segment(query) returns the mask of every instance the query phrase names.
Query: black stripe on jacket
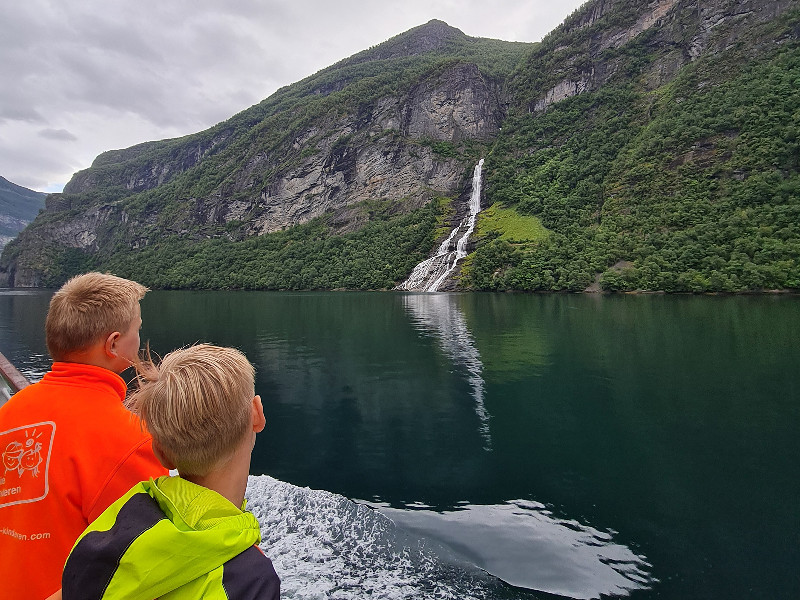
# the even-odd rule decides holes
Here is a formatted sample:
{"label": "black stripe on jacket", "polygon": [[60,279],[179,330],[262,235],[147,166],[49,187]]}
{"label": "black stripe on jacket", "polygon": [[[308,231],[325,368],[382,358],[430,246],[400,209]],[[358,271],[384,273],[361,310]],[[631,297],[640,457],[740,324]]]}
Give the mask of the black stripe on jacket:
{"label": "black stripe on jacket", "polygon": [[112,527],[107,531],[93,531],[85,535],[73,549],[65,566],[62,578],[62,588],[64,597],[80,598],[82,600],[100,600],[105,592],[119,566],[121,559],[132,543],[146,531],[167,518],[153,498],[144,493],[136,493],[121,508]]}
{"label": "black stripe on jacket", "polygon": [[264,555],[256,546],[252,546],[224,564],[223,571],[222,585],[229,600],[278,600],[280,596],[280,580],[269,558]]}

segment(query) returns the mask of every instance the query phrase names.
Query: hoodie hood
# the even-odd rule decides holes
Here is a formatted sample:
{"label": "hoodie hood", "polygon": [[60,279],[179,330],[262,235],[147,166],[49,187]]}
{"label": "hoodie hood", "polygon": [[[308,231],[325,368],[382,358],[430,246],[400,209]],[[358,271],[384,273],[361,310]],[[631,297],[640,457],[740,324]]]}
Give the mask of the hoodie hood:
{"label": "hoodie hood", "polygon": [[[239,509],[218,493],[178,477],[163,477],[138,484],[97,519],[76,543],[64,572],[64,591],[70,586],[83,592],[77,597],[108,598],[127,598],[133,600],[152,600],[193,582],[202,589],[202,579],[231,559],[260,541],[260,527],[254,516]],[[99,595],[84,592],[104,586]]]}

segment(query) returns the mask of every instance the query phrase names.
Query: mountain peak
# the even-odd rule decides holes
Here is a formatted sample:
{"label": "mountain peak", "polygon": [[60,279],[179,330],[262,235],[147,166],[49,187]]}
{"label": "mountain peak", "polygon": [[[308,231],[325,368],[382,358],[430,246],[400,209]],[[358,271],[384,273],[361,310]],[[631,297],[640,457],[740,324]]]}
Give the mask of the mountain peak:
{"label": "mountain peak", "polygon": [[433,19],[428,22],[397,35],[378,45],[343,61],[347,64],[361,63],[374,60],[382,60],[420,55],[443,48],[450,41],[456,39],[466,39],[467,37],[462,31],[449,25],[445,22],[437,19]]}
{"label": "mountain peak", "polygon": [[463,38],[467,37],[462,31],[449,25],[444,21],[433,19],[427,23],[411,29],[388,40],[377,48],[385,47],[393,53],[392,57],[417,55],[436,50],[444,46],[450,39]]}
{"label": "mountain peak", "polygon": [[408,30],[405,34],[409,34],[414,32],[418,35],[421,34],[438,38],[444,40],[453,37],[463,37],[466,35],[460,30],[439,19],[432,19],[424,24]]}

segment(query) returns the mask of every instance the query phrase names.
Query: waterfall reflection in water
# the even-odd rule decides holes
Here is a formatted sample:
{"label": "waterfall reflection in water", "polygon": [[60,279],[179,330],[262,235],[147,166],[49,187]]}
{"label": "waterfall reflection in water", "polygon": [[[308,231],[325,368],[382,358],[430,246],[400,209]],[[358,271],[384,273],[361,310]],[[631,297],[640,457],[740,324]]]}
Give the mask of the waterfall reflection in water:
{"label": "waterfall reflection in water", "polygon": [[[626,596],[632,590],[650,587],[655,582],[650,573],[652,568],[646,559],[613,539],[613,533],[599,530],[573,520],[556,518],[543,504],[522,500],[509,500],[506,504],[486,506],[465,504],[451,511],[437,512],[424,506],[410,505],[402,509],[379,503],[369,503],[406,530],[439,542],[452,549],[465,559],[507,582],[520,587],[581,599],[597,598],[601,595]],[[444,354],[465,377],[470,386],[485,450],[492,451],[492,441],[489,424],[490,416],[485,406],[485,385],[482,360],[459,304],[459,294],[410,293],[402,296],[403,305],[416,329],[437,339]]]}
{"label": "waterfall reflection in water", "polygon": [[492,445],[489,423],[490,416],[484,405],[485,387],[482,375],[483,365],[472,335],[467,326],[466,320],[457,303],[458,296],[447,294],[408,294],[403,297],[403,304],[417,328],[430,333],[438,340],[444,353],[456,366],[464,371],[472,392],[472,396],[475,402],[475,411],[480,421],[479,430],[484,441],[484,449],[490,452]]}

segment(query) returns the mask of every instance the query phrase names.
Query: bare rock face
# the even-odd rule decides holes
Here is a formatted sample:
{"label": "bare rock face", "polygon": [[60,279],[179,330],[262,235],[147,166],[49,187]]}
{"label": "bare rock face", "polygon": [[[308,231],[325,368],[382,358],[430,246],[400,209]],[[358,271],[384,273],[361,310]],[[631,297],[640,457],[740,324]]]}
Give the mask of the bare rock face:
{"label": "bare rock face", "polygon": [[[410,146],[401,141],[395,142],[390,141],[377,145],[333,147],[326,156],[323,152],[274,182],[252,201],[251,207],[259,209],[260,214],[250,223],[253,233],[265,233],[278,230],[289,225],[296,225],[341,207],[370,199],[398,200],[405,199],[409,207],[419,207],[430,199],[432,189],[441,194],[451,194],[461,181],[463,169],[455,159],[443,160],[435,158],[430,148]],[[236,219],[246,208],[239,203],[227,206],[224,219]],[[335,141],[326,140],[323,146],[334,145]]]}
{"label": "bare rock face", "polygon": [[33,288],[42,286],[42,275],[40,271],[34,268],[18,267],[14,266],[9,272],[0,272],[0,286],[5,287]]}
{"label": "bare rock face", "polygon": [[577,80],[566,79],[561,81],[552,88],[547,91],[543,97],[536,101],[533,110],[536,112],[541,112],[551,105],[571,97],[592,89],[594,85],[594,70],[582,74]]}
{"label": "bare rock face", "polygon": [[200,221],[223,223],[248,219],[247,234],[263,234],[306,222],[315,217],[370,199],[401,201],[410,209],[421,207],[434,195],[451,195],[460,191],[465,169],[458,159],[439,156],[433,151],[430,141],[454,142],[466,139],[488,139],[495,135],[504,116],[500,95],[494,84],[483,77],[475,65],[458,63],[435,79],[421,82],[404,95],[383,98],[367,112],[355,117],[351,115],[332,123],[318,124],[298,133],[292,143],[293,151],[312,148],[296,167],[274,179],[269,185],[258,188],[261,174],[277,166],[282,155],[257,154],[237,176],[233,194],[239,200],[231,201],[221,196],[202,201],[206,212]]}
{"label": "bare rock face", "polygon": [[438,140],[449,141],[458,141],[464,139],[487,139],[497,133],[502,116],[497,95],[478,70],[472,63],[455,66],[437,82],[423,82],[414,89],[405,105],[401,107],[401,130],[403,134],[413,139],[428,137]]}
{"label": "bare rock face", "polygon": [[583,29],[591,32],[582,42],[572,46],[551,49],[565,55],[559,63],[566,76],[541,93],[530,105],[530,110],[537,112],[545,110],[552,104],[584,92],[596,90],[618,74],[618,61],[612,52],[647,32],[653,33],[646,43],[653,60],[644,78],[649,89],[655,89],[671,80],[680,69],[704,54],[720,52],[732,46],[736,40],[747,28],[768,21],[785,12],[793,4],[792,0],[650,0],[634,21],[621,25],[605,24],[621,11],[628,10],[628,0],[598,0],[563,25],[561,31],[578,35]]}
{"label": "bare rock face", "polygon": [[[97,156],[91,168],[75,173],[64,189],[64,194],[79,194],[107,186],[123,187],[132,194],[154,188],[167,182],[177,175],[197,165],[207,156],[219,147],[224,145],[230,136],[230,131],[222,131],[208,140],[195,140],[190,139],[183,143],[176,143],[166,158],[161,156],[150,158],[148,152],[155,144],[147,142],[127,149],[109,151]],[[122,175],[105,167],[129,162],[132,166]]]}
{"label": "bare rock face", "polygon": [[599,47],[600,51],[610,48],[616,48],[620,47],[644,32],[658,24],[679,2],[679,0],[657,0],[648,4],[645,12],[641,14],[633,25],[617,31],[613,30],[605,32],[600,36]]}

